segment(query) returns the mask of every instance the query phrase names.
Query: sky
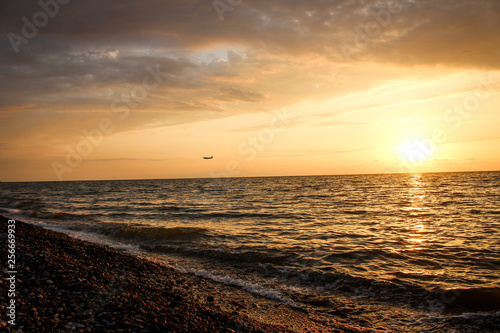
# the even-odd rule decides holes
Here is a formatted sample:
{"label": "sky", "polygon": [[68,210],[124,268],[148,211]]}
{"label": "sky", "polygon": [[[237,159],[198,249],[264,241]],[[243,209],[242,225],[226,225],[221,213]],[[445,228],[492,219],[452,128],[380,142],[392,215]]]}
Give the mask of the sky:
{"label": "sky", "polygon": [[90,0],[43,0],[39,1],[1,1],[0,10],[0,181],[26,181],[311,175],[417,172],[500,171],[500,2],[493,0],[385,0],[381,1],[311,0],[174,0],[170,1]]}

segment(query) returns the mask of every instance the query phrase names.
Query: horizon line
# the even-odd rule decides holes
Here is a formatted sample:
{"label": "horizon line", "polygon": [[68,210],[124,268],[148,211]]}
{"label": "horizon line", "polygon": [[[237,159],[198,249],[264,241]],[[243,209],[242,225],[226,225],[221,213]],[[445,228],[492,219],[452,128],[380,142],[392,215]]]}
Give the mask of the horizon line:
{"label": "horizon line", "polygon": [[11,181],[0,181],[0,183],[23,183],[46,182],[87,182],[110,181],[134,181],[157,180],[191,180],[214,179],[231,179],[256,178],[301,177],[319,177],[342,176],[384,175],[405,175],[447,173],[477,173],[500,172],[500,170],[477,170],[473,171],[438,171],[416,172],[399,172],[377,173],[373,173],[329,174],[292,175],[272,175],[254,176],[214,177],[185,177],[163,178],[137,178],[115,179],[91,179],[69,180],[33,180]]}

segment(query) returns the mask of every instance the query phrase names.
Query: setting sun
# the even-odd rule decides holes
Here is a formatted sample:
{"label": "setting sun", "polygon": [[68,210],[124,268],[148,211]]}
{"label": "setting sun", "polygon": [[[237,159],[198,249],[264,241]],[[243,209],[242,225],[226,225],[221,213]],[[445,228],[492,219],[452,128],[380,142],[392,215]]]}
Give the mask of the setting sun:
{"label": "setting sun", "polygon": [[422,164],[431,159],[434,153],[435,153],[436,147],[432,144],[423,140],[414,140],[412,141],[406,142],[400,145],[398,148],[400,152],[400,157],[408,161],[416,166]]}

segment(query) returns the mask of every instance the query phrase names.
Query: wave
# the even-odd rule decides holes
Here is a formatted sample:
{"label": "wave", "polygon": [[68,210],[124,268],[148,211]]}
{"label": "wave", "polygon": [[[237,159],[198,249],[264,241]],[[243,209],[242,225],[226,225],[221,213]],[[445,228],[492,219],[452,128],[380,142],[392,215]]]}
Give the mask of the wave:
{"label": "wave", "polygon": [[[289,268],[278,268],[281,278],[291,282],[307,286],[315,286],[327,290],[332,290],[336,292],[346,292],[359,296],[371,297],[393,302],[400,302],[421,308],[423,304],[434,304],[439,303],[441,307],[450,310],[456,310],[476,312],[481,311],[500,311],[500,287],[481,287],[466,289],[445,289],[437,288],[430,290],[414,284],[394,279],[390,281],[378,280],[337,272],[326,272],[308,268]],[[270,268],[271,272],[277,268]]]}
{"label": "wave", "polygon": [[485,216],[487,214],[495,215],[499,215],[500,213],[500,211],[491,210],[487,211],[482,211],[478,209],[472,209],[468,211],[470,212],[468,213],[473,214],[483,214],[484,212]]}
{"label": "wave", "polygon": [[51,219],[58,220],[67,219],[72,215],[67,213],[62,212],[58,212],[52,213],[54,212],[48,212],[40,210],[31,210],[28,212],[28,216],[31,217],[39,218],[44,219]]}
{"label": "wave", "polygon": [[139,226],[135,226],[118,223],[99,223],[97,224],[76,224],[67,227],[72,230],[91,232],[111,237],[115,239],[143,241],[177,240],[192,240],[207,236],[207,229],[198,227],[161,227]]}
{"label": "wave", "polygon": [[194,246],[187,247],[182,245],[178,246],[174,244],[164,244],[158,245],[144,244],[140,247],[150,252],[165,253],[173,253],[218,260],[228,263],[235,264],[263,264],[267,263],[274,264],[280,264],[297,258],[298,254],[284,253],[272,253],[271,251],[245,250],[241,251],[236,249],[227,248],[220,246],[217,248],[211,248],[204,244],[198,247]]}
{"label": "wave", "polygon": [[166,205],[168,206],[163,206],[156,208],[157,210],[162,211],[172,211],[176,212],[185,211],[186,209],[186,207],[182,207],[175,205]]}
{"label": "wave", "polygon": [[298,307],[294,301],[288,297],[284,295],[280,291],[264,287],[256,283],[251,282],[246,280],[226,275],[222,275],[211,272],[206,270],[196,269],[187,269],[176,267],[173,268],[183,272],[187,272],[210,279],[217,282],[232,286],[235,286],[254,294],[262,296],[270,299],[274,299],[280,301],[289,305],[293,307]]}
{"label": "wave", "polygon": [[15,215],[13,216],[19,215],[21,214],[21,210],[17,209],[4,207],[0,207],[0,212],[8,214]]}
{"label": "wave", "polygon": [[359,249],[357,250],[344,251],[342,252],[329,254],[321,258],[323,260],[334,263],[342,261],[342,259],[367,259],[378,258],[385,257],[383,258],[402,259],[406,260],[408,259],[406,255],[401,254],[391,251],[386,251],[382,249]]}
{"label": "wave", "polygon": [[407,279],[409,278],[413,280],[432,281],[436,280],[440,274],[425,273],[419,272],[395,272],[394,275],[398,278]]}
{"label": "wave", "polygon": [[[356,276],[346,273],[337,271],[329,265],[325,269],[298,267],[293,265],[302,261],[299,254],[293,253],[278,253],[270,249],[260,251],[255,250],[228,248],[223,247],[211,248],[205,244],[198,246],[191,244],[193,246],[186,246],[186,244],[141,244],[141,249],[151,252],[170,254],[213,260],[220,264],[235,268],[240,268],[277,281],[285,285],[309,288],[312,287],[321,289],[327,292],[344,292],[359,296],[376,297],[391,301],[398,299],[402,302],[406,302],[432,296],[432,292],[420,286],[414,285],[408,282],[396,280],[392,281],[371,279],[363,276]],[[418,305],[420,301],[415,301],[413,305]]]}
{"label": "wave", "polygon": [[70,213],[62,211],[48,211],[41,209],[18,210],[14,210],[10,209],[9,211],[11,211],[17,214],[25,217],[32,218],[40,220],[47,220],[48,223],[53,223],[57,224],[61,222],[73,222],[80,221],[93,222],[97,223],[104,216],[108,216],[108,214],[92,213],[84,213],[80,214],[76,213]]}
{"label": "wave", "polygon": [[233,211],[217,212],[211,212],[197,213],[193,210],[188,210],[187,212],[191,218],[197,218],[254,218],[259,219],[257,218],[268,219],[300,219],[300,215],[296,214],[288,213],[290,214],[282,213],[262,213]]}
{"label": "wave", "polygon": [[369,212],[365,210],[354,210],[350,211],[344,210],[343,212],[344,214],[357,215],[363,215]]}
{"label": "wave", "polygon": [[487,287],[482,287],[463,289],[455,289],[441,290],[440,294],[442,298],[451,308],[464,309],[470,311],[500,311],[500,287],[494,286],[489,286]]}
{"label": "wave", "polygon": [[332,271],[326,271],[315,268],[286,267],[273,267],[269,265],[260,266],[262,273],[266,275],[277,276],[288,285],[302,287],[308,289],[312,287],[316,290],[315,294],[325,295],[332,294],[340,294],[377,299],[386,302],[406,304],[418,307],[422,302],[422,300],[436,298],[433,292],[428,290],[423,287],[402,281],[377,280],[377,279],[364,276],[359,276],[334,270]]}
{"label": "wave", "polygon": [[[495,287],[489,288],[459,289],[430,289],[416,281],[432,281],[438,276],[430,274],[426,275],[411,276],[407,273],[395,273],[393,278],[384,279],[338,271],[329,264],[313,268],[307,266],[298,253],[292,252],[285,253],[275,251],[271,248],[263,250],[243,248],[239,249],[220,246],[211,248],[205,244],[197,244],[190,246],[183,244],[142,244],[141,249],[152,252],[182,255],[199,258],[213,260],[232,267],[240,267],[266,277],[270,277],[279,280],[282,284],[308,288],[313,287],[329,292],[338,292],[351,294],[364,297],[371,297],[385,301],[405,303],[417,307],[438,302],[445,308],[452,309],[458,308],[471,311],[500,309],[500,289]],[[406,256],[377,249],[372,251],[360,250],[338,255],[333,254],[325,256],[320,260],[335,262],[344,257],[373,256],[408,260]],[[297,266],[300,262],[304,266]],[[439,264],[431,262],[434,266]]]}
{"label": "wave", "polygon": [[19,208],[10,208],[4,207],[0,208],[0,211],[17,215],[21,215],[26,217],[42,219],[57,220],[78,220],[84,218],[88,220],[92,218],[87,214],[83,215],[76,214],[72,214],[60,211],[52,212],[41,209],[21,209],[26,207],[33,208],[26,206],[20,205],[15,205],[12,207],[21,207]]}
{"label": "wave", "polygon": [[14,208],[22,209],[26,210],[27,209],[42,207],[43,205],[41,201],[37,199],[27,199],[29,200],[25,200],[11,201],[9,204],[10,206]]}

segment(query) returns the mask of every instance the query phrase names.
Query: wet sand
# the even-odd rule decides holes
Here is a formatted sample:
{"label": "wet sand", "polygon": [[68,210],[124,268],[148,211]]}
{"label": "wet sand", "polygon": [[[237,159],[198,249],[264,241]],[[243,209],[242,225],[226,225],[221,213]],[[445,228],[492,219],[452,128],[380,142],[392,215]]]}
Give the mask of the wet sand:
{"label": "wet sand", "polygon": [[[171,268],[99,245],[75,239],[63,234],[25,223],[16,220],[16,326],[7,324],[7,280],[2,278],[0,300],[2,315],[0,331],[18,332],[372,332],[370,329],[331,323],[327,326],[310,318],[307,313],[276,301],[264,298],[239,289],[196,276],[182,273]],[[2,248],[7,249],[7,218],[0,216]],[[4,276],[8,276],[5,264],[1,268]],[[4,263],[7,257],[6,251],[2,251]]]}

